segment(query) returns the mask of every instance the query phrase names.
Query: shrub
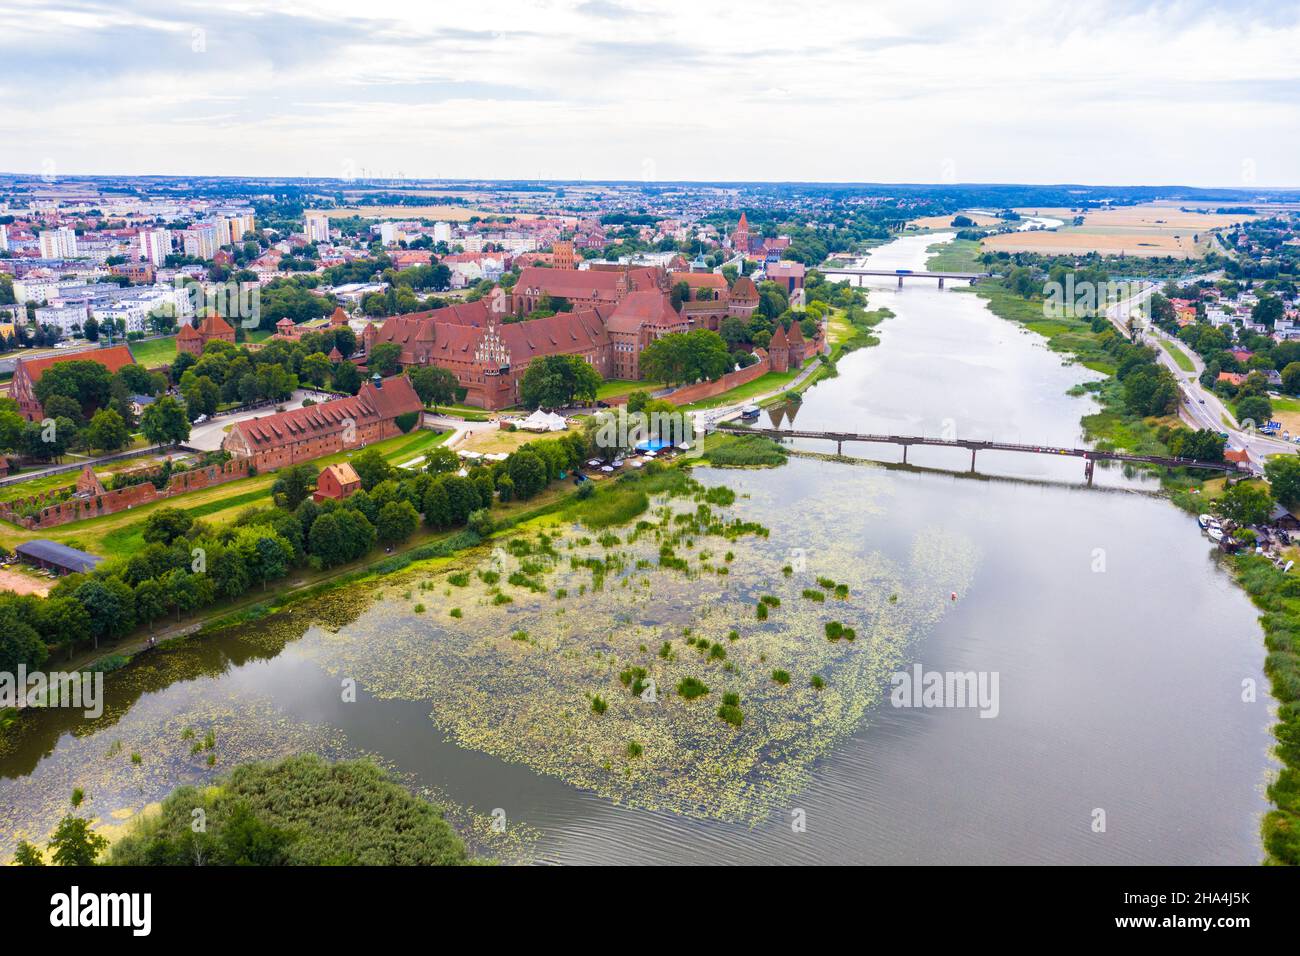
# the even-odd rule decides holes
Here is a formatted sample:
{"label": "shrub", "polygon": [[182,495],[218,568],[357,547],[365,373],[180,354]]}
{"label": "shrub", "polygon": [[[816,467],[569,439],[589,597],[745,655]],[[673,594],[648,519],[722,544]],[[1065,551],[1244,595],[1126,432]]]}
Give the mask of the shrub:
{"label": "shrub", "polygon": [[786,671],[781,669],[777,669],[772,671],[772,680],[782,685],[788,685],[791,679],[790,674]]}
{"label": "shrub", "polygon": [[593,695],[591,699],[591,712],[596,715],[601,715],[605,713],[608,707],[607,702],[599,695]]}

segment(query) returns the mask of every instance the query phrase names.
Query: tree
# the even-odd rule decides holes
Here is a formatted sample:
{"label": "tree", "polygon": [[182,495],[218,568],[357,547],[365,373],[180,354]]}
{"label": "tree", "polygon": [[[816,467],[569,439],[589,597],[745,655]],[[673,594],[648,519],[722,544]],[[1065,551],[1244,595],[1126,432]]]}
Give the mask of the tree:
{"label": "tree", "polygon": [[529,499],[544,489],[547,483],[547,474],[546,467],[536,453],[524,448],[512,454],[506,464],[508,474],[513,484],[514,496],[521,500]]}
{"label": "tree", "polygon": [[168,545],[188,532],[193,524],[193,519],[187,511],[174,507],[164,507],[151,513],[145,521],[142,536],[146,542],[156,542]]}
{"label": "tree", "polygon": [[419,516],[415,508],[407,500],[387,502],[380,510],[376,526],[378,540],[382,543],[389,544],[402,542],[409,538],[417,528]]}
{"label": "tree", "polygon": [[121,416],[113,409],[101,409],[95,413],[83,434],[87,446],[109,452],[120,450],[130,442],[130,434]]}
{"label": "tree", "polygon": [[379,343],[372,348],[368,363],[371,370],[385,377],[396,374],[400,369],[401,345],[397,343]]}
{"label": "tree", "polygon": [[184,408],[173,397],[165,396],[158,399],[144,410],[141,420],[141,431],[151,443],[161,445],[179,443],[188,440],[190,433],[190,420]]}
{"label": "tree", "polygon": [[1250,421],[1258,427],[1268,422],[1272,415],[1272,405],[1267,397],[1259,395],[1250,395],[1240,400],[1236,406],[1236,416],[1239,423]]}
{"label": "tree", "polygon": [[54,863],[61,866],[92,866],[101,852],[108,847],[109,841],[103,836],[92,831],[88,820],[68,814],[59,824],[49,844],[52,853],[51,857]]}
{"label": "tree", "polygon": [[1269,483],[1273,497],[1287,507],[1292,508],[1300,504],[1300,457],[1293,455],[1283,455],[1270,458],[1265,465],[1265,474]]}
{"label": "tree", "polygon": [[1216,509],[1218,514],[1240,525],[1248,525],[1261,524],[1267,521],[1273,506],[1272,496],[1266,488],[1254,483],[1241,482],[1231,486],[1216,503]]}
{"label": "tree", "polygon": [[45,370],[35,387],[36,398],[43,404],[49,398],[57,394],[64,395],[79,402],[83,409],[100,408],[108,403],[110,396],[111,374],[105,366],[97,362],[86,360],[69,360],[57,362]]}
{"label": "tree", "polygon": [[376,485],[391,478],[394,470],[377,448],[371,447],[358,454],[351,462],[353,467],[361,481],[363,489],[369,491]]}
{"label": "tree", "polygon": [[579,355],[562,354],[541,357],[530,361],[520,382],[520,394],[522,403],[527,406],[556,408],[570,405],[576,400],[594,401],[602,379],[598,372]]}
{"label": "tree", "polygon": [[431,475],[440,475],[454,472],[460,469],[460,460],[458,455],[451,449],[443,445],[437,445],[425,455],[425,471]]}
{"label": "tree", "polygon": [[424,404],[434,406],[453,403],[458,385],[458,381],[454,373],[449,370],[438,366],[430,365],[413,368],[409,373],[412,386]]}
{"label": "tree", "polygon": [[310,496],[316,485],[318,473],[313,464],[301,463],[286,469],[282,469],[272,487],[272,495],[276,504],[289,510],[294,510],[306,499]]}
{"label": "tree", "polygon": [[356,366],[350,362],[344,361],[335,366],[332,382],[335,389],[350,394],[356,394],[360,388],[362,380],[361,374]]}
{"label": "tree", "polygon": [[21,866],[44,866],[45,862],[40,850],[25,840],[19,840],[14,852],[14,864]]}
{"label": "tree", "polygon": [[668,334],[652,342],[641,354],[640,365],[643,378],[675,384],[717,379],[731,368],[731,359],[726,343],[718,333],[703,329],[688,332]]}

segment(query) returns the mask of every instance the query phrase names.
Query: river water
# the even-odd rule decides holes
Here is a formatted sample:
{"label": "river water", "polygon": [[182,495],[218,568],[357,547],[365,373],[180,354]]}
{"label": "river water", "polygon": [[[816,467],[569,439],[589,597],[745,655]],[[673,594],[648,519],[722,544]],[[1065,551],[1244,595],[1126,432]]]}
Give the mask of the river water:
{"label": "river water", "polygon": [[[356,614],[304,620],[286,644],[256,628],[191,643],[109,676],[111,721],[84,723],[52,713],[0,758],[0,851],[18,834],[37,838],[55,823],[73,785],[85,787],[88,810],[106,824],[121,821],[181,783],[202,782],[232,763],[307,750],[333,757],[373,754],[408,780],[471,814],[494,814],[526,834],[526,859],[557,863],[1255,863],[1261,858],[1258,833],[1271,744],[1262,637],[1253,608],[1219,565],[1194,521],[1117,469],[1098,471],[1094,489],[1083,488],[1080,460],[982,452],[973,476],[965,451],[914,448],[908,470],[798,458],[769,472],[696,469],[699,481],[735,488],[739,516],[764,523],[771,535],[740,547],[733,577],[680,585],[617,619],[638,634],[694,622],[705,631],[734,611],[727,589],[761,590],[785,588],[782,606],[761,635],[764,667],[810,618],[794,606],[803,575],[829,574],[854,586],[839,615],[864,636],[827,667],[828,691],[864,691],[876,705],[832,713],[826,697],[781,711],[782,744],[729,771],[713,724],[702,723],[719,790],[757,793],[751,814],[724,814],[690,787],[671,789],[663,778],[707,773],[688,758],[632,785],[587,766],[581,787],[556,767],[583,767],[576,752],[602,742],[578,737],[570,747],[526,735],[545,690],[526,698],[497,679],[497,669],[525,667],[520,643],[486,657],[472,639],[452,649],[461,632],[432,621],[454,598],[430,589],[425,615],[391,594]],[[1077,444],[1090,399],[1065,393],[1094,374],[1047,350],[1040,339],[990,314],[976,295],[916,281],[899,290],[887,279],[871,290],[871,306],[896,313],[879,327],[881,345],[842,358],[838,377],[815,385],[795,414],[799,426]],[[879,676],[913,667],[997,675],[997,714],[986,720],[973,708],[892,707]],[[902,238],[871,253],[872,268],[922,268],[934,236]],[[767,691],[747,684],[748,726],[786,705]],[[509,620],[545,634],[547,606],[521,601]],[[624,599],[610,595],[610,608],[555,626],[555,633],[595,626]],[[798,666],[825,664],[826,640],[801,648]],[[357,676],[357,702],[341,700],[340,677]],[[212,764],[195,742],[210,729],[218,742]],[[899,451],[881,446],[861,453],[892,463]],[[1259,701],[1242,702],[1243,680],[1261,687]],[[767,764],[794,767],[774,785]],[[789,583],[774,568],[798,560]]]}

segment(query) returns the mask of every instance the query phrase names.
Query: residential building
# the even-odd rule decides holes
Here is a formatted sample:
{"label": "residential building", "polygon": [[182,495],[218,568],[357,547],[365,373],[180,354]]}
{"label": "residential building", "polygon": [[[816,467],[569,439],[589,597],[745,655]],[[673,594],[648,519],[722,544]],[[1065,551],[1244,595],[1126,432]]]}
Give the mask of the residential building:
{"label": "residential building", "polygon": [[78,256],[77,237],[75,231],[67,226],[40,232],[38,238],[41,257],[48,259],[66,259]]}
{"label": "residential building", "polygon": [[322,211],[309,210],[304,213],[304,233],[308,241],[313,243],[328,242],[330,237],[329,217],[327,213]]}
{"label": "residential building", "polygon": [[169,230],[161,228],[149,228],[140,230],[138,236],[140,251],[140,257],[157,268],[165,264],[166,256],[172,252],[171,234]]}

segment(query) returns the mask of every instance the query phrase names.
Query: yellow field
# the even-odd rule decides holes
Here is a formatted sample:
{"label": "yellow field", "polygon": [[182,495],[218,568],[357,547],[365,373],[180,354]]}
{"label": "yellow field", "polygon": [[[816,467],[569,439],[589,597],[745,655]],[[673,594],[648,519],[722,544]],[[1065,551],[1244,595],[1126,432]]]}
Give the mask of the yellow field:
{"label": "yellow field", "polygon": [[952,219],[957,215],[963,215],[971,219],[976,227],[990,227],[998,225],[1001,221],[996,217],[965,212],[948,215],[924,217],[913,220],[908,223],[908,227],[914,227],[918,229],[943,229],[958,228],[951,226]]}
{"label": "yellow field", "polygon": [[1172,256],[1186,258],[1199,258],[1206,253],[1205,241],[1196,242],[1191,233],[1178,236],[1151,233],[1095,234],[1081,229],[1073,230],[1017,232],[990,236],[982,241],[983,248],[995,251],[1074,255],[1095,252],[1114,255],[1147,256]]}
{"label": "yellow field", "polygon": [[[418,206],[388,205],[370,206],[362,205],[336,208],[326,211],[330,218],[343,218],[357,216],[364,218],[405,220],[428,219],[448,221],[466,221],[476,216],[482,218],[505,214],[488,210],[449,205],[430,205]],[[533,215],[511,213],[515,218],[522,219],[537,218]]]}

